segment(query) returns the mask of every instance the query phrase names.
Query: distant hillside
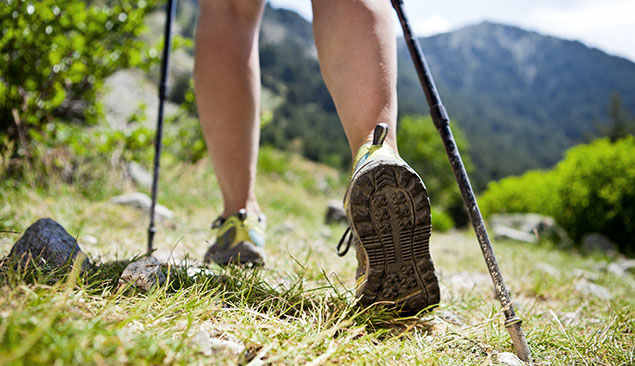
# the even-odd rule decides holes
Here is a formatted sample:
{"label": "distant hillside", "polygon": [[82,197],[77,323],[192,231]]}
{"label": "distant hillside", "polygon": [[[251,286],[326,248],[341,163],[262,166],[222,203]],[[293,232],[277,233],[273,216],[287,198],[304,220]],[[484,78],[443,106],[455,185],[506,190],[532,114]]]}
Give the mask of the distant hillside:
{"label": "distant hillside", "polygon": [[[559,160],[564,149],[580,142],[593,130],[594,124],[606,121],[608,107],[612,92],[621,94],[625,109],[635,112],[635,64],[625,59],[608,55],[601,51],[589,48],[579,42],[563,40],[510,26],[486,22],[448,33],[420,39],[423,48],[442,96],[451,116],[466,132],[473,151],[472,157],[478,171],[474,174],[481,186],[489,179],[495,179],[534,168],[550,166]],[[399,104],[401,113],[426,113],[428,108],[422,104],[421,90],[404,42],[399,46]]]}
{"label": "distant hillside", "polygon": [[[625,59],[608,55],[601,51],[589,48],[579,42],[563,40],[510,26],[486,22],[452,32],[420,39],[442,97],[453,121],[465,131],[471,147],[472,160],[476,169],[472,175],[477,189],[482,189],[488,181],[534,168],[549,167],[560,159],[565,149],[583,141],[595,132],[594,126],[608,121],[608,107],[612,93],[620,93],[625,109],[635,115],[635,64]],[[283,9],[275,9],[267,5],[260,36],[261,40],[260,54],[266,109],[272,110],[273,119],[263,129],[262,142],[298,151],[309,158],[344,167],[351,162],[348,147],[332,101],[321,78],[310,23],[295,12]],[[404,42],[399,42],[399,76],[398,85],[400,114],[427,114],[427,107]],[[190,20],[184,23],[191,29],[194,22]]]}

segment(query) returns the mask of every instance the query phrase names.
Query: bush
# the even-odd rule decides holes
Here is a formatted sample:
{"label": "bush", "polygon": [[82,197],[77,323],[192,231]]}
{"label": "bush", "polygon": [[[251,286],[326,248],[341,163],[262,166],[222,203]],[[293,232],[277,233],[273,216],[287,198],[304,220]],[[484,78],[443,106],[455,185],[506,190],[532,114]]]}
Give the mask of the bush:
{"label": "bush", "polygon": [[[446,214],[450,214],[453,222],[460,226],[467,224],[469,220],[463,205],[461,195],[447,157],[443,143],[430,117],[420,117],[406,116],[400,119],[398,129],[398,141],[400,154],[421,176],[425,183],[433,204],[445,210]],[[469,150],[467,142],[461,130],[454,124],[453,131],[458,146],[461,152],[466,169],[470,171],[472,166],[469,157]]]}
{"label": "bush", "polygon": [[96,98],[105,78],[120,69],[138,65],[149,65],[142,58],[143,43],[138,37],[144,29],[144,18],[156,0],[120,0],[115,2],[107,1],[102,6],[90,5],[83,1],[59,0],[28,1],[24,0],[6,0],[0,8],[0,137],[4,135],[24,146],[28,142],[30,129],[42,130],[46,124],[60,118],[67,122],[75,120],[84,123],[94,123],[101,114]]}
{"label": "bush", "polygon": [[451,216],[442,209],[433,206],[431,214],[432,223],[432,227],[435,232],[445,232],[455,227],[455,224]]}
{"label": "bush", "polygon": [[485,216],[497,212],[535,212],[551,216],[568,231],[574,240],[580,241],[585,234],[595,232],[602,233],[617,243],[621,251],[628,254],[635,254],[635,138],[631,135],[612,143],[607,138],[597,140],[590,144],[576,146],[568,151],[565,158],[552,170],[529,172],[520,177],[510,177],[489,185],[488,189],[479,201]]}

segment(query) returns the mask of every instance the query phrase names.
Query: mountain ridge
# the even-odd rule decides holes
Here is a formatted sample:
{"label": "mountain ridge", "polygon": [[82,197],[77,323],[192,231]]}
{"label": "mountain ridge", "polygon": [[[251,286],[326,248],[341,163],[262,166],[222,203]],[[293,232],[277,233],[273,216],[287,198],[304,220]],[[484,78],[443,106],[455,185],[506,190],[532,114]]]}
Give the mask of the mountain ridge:
{"label": "mountain ridge", "polygon": [[[567,40],[514,26],[490,21],[484,21],[449,32],[419,38],[440,93],[454,124],[463,130],[470,144],[470,152],[476,169],[471,173],[476,189],[483,189],[489,181],[521,173],[530,169],[547,168],[559,161],[567,148],[601,134],[600,130],[610,124],[609,105],[614,94],[621,95],[624,110],[635,115],[635,63],[574,40]],[[260,32],[260,55],[262,83],[267,99],[263,108],[269,114],[261,135],[263,143],[300,152],[311,159],[345,167],[350,163],[350,152],[333,103],[321,77],[310,21],[291,10],[274,8],[267,3]],[[404,41],[400,36],[398,43],[398,93],[399,115],[427,115],[428,109]]]}

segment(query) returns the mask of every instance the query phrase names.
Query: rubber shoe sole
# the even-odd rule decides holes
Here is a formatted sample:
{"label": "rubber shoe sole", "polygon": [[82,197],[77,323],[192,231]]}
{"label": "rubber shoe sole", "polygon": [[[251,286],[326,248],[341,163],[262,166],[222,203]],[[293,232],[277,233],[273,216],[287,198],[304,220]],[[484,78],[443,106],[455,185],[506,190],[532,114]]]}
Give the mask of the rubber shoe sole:
{"label": "rubber shoe sole", "polygon": [[349,191],[351,195],[348,207],[348,214],[354,231],[358,236],[368,258],[365,280],[358,289],[359,302],[365,306],[377,303],[384,303],[399,310],[404,315],[416,314],[423,310],[431,310],[440,303],[440,292],[429,250],[429,243],[431,231],[431,216],[429,198],[423,183],[417,173],[405,163],[378,159],[361,168],[353,178]]}

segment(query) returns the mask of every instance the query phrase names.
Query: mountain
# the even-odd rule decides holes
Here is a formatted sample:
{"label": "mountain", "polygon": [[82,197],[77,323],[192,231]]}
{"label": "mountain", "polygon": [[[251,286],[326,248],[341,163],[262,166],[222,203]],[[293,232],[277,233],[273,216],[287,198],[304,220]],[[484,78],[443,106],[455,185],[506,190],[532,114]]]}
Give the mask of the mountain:
{"label": "mountain", "polygon": [[[488,181],[532,169],[549,167],[560,160],[565,149],[598,134],[597,125],[607,124],[609,104],[613,93],[620,94],[625,111],[635,115],[635,63],[591,48],[579,42],[560,39],[502,24],[484,22],[451,32],[419,39],[424,51],[443,100],[453,121],[464,131],[470,145],[470,152],[475,169],[471,175],[477,189],[483,189]],[[293,11],[273,8],[267,3],[260,35],[260,52],[264,102],[264,110],[271,112],[262,132],[263,143],[297,151],[312,159],[344,167],[350,163],[350,153],[331,98],[321,78],[310,22]],[[400,115],[427,114],[425,100],[404,42],[401,38],[398,44],[398,86]]]}
{"label": "mountain", "polygon": [[[447,33],[419,39],[444,102],[452,118],[465,131],[472,148],[472,159],[477,169],[474,175],[480,188],[488,180],[522,172],[528,169],[548,167],[561,159],[563,150],[584,140],[594,129],[595,124],[606,121],[609,102],[613,93],[621,95],[625,109],[633,113],[635,109],[635,64],[625,59],[608,55],[600,50],[588,48],[580,42],[564,40],[506,25],[486,22]],[[404,42],[399,44],[399,105],[401,114],[428,113],[421,95],[421,89]]]}

